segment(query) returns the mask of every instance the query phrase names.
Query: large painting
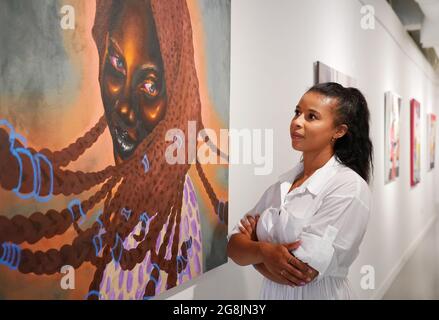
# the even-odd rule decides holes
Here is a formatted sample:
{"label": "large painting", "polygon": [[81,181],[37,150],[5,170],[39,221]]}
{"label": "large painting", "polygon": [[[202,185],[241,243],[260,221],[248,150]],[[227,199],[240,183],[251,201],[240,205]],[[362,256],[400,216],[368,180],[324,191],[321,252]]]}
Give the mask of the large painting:
{"label": "large painting", "polygon": [[228,129],[229,120],[230,28],[230,0],[46,0],[42,1],[2,0],[0,4],[0,33],[1,37],[0,80],[0,299],[151,299],[226,262],[228,207],[228,150],[216,140],[221,129]]}
{"label": "large painting", "polygon": [[411,186],[414,186],[420,182],[421,158],[420,160],[421,145],[420,147],[421,131],[420,114],[421,112],[420,107],[420,103],[413,98],[410,102],[410,133],[411,140],[410,147],[410,178]]}
{"label": "large painting", "polygon": [[430,170],[434,169],[435,165],[436,141],[436,115],[434,114],[428,114],[428,135],[427,133],[428,139],[428,160],[429,168]]}
{"label": "large painting", "polygon": [[384,159],[385,177],[385,184],[394,181],[399,175],[400,144],[400,121],[401,101],[401,97],[390,91],[385,93],[385,114],[384,118],[385,126],[385,139],[384,143],[385,147]]}
{"label": "large painting", "polygon": [[356,80],[353,78],[329,66],[322,62],[318,61],[314,63],[314,84],[324,83],[329,82],[335,82],[340,84],[346,87],[356,87]]}

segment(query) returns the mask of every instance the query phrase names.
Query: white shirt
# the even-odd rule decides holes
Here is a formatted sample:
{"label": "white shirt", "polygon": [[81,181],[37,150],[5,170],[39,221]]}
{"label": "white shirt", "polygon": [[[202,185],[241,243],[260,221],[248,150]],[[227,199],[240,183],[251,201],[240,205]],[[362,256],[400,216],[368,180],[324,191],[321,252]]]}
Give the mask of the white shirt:
{"label": "white shirt", "polygon": [[[265,299],[351,299],[355,296],[351,290],[347,278],[349,268],[358,255],[359,247],[365,233],[369,218],[371,195],[367,183],[354,171],[340,163],[334,155],[326,164],[312,174],[304,183],[287,194],[292,184],[298,175],[303,172],[303,162],[281,175],[278,181],[266,190],[254,208],[245,215],[252,215],[261,214],[257,227],[258,240],[276,243],[290,243],[299,239],[303,242],[293,253],[297,258],[319,271],[319,276],[310,283],[302,287],[292,287],[275,283],[268,279],[264,279],[261,297]],[[240,221],[228,236],[239,232]]]}

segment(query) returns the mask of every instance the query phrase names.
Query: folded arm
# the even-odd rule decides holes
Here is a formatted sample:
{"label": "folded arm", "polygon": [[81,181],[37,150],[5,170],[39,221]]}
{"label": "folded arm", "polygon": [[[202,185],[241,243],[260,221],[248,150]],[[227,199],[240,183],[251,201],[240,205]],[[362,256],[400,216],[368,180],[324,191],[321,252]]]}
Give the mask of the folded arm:
{"label": "folded arm", "polygon": [[228,245],[228,256],[239,265],[248,265],[252,264],[262,275],[278,283],[296,286],[301,286],[313,280],[317,275],[316,271],[312,268],[303,263],[289,252],[296,249],[301,245],[298,241],[288,244],[275,244],[267,242],[258,241],[256,234],[256,226],[258,217],[254,218],[248,216],[241,221],[240,229],[241,233],[235,234],[230,238]]}
{"label": "folded arm", "polygon": [[294,252],[296,257],[316,269],[319,273],[318,279],[339,273],[342,268],[348,268],[358,254],[359,247],[366,230],[369,214],[369,210],[368,206],[355,197],[347,195],[332,195],[325,198],[317,212],[312,218],[309,225],[305,227],[299,237],[303,244]]}

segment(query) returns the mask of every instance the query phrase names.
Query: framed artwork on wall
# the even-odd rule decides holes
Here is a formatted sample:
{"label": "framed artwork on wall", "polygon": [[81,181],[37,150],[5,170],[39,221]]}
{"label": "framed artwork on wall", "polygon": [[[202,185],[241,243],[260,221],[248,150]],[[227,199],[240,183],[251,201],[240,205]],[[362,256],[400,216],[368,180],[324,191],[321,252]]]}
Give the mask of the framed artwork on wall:
{"label": "framed artwork on wall", "polygon": [[[231,2],[203,0],[74,0],[70,6],[59,0],[31,1],[0,0],[0,11],[6,19],[0,19],[2,45],[0,59],[0,144],[0,299],[67,299],[140,300],[151,299],[172,288],[177,287],[227,262],[228,180],[227,150],[220,150],[220,143],[211,137],[229,126]],[[62,276],[74,273],[75,282],[62,283]],[[201,151],[216,155],[215,162],[207,162]],[[200,141],[198,135],[210,138]]]}
{"label": "framed artwork on wall", "polygon": [[410,102],[410,182],[411,186],[414,186],[420,182],[421,160],[421,128],[420,115],[421,113],[420,104],[417,100],[413,99]]}
{"label": "framed artwork on wall", "polygon": [[352,87],[356,86],[356,80],[353,78],[327,65],[320,61],[316,61],[314,64],[314,84],[329,82],[335,82],[340,84],[346,87]]}
{"label": "framed artwork on wall", "polygon": [[402,101],[400,96],[390,91],[385,93],[384,123],[385,129],[384,141],[385,151],[384,153],[385,183],[393,182],[399,176],[400,154],[400,119],[401,105]]}
{"label": "framed artwork on wall", "polygon": [[428,131],[427,135],[428,141],[427,147],[428,155],[428,164],[429,170],[430,170],[434,169],[435,165],[436,141],[436,115],[434,114],[429,114],[427,115]]}

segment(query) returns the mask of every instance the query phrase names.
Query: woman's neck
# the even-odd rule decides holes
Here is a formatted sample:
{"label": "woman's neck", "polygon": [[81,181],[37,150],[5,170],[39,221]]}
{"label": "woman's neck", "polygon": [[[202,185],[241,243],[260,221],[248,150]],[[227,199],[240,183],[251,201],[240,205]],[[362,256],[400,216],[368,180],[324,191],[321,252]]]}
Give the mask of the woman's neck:
{"label": "woman's neck", "polygon": [[315,151],[309,152],[303,152],[303,157],[304,169],[303,174],[305,179],[310,176],[317,170],[326,164],[331,158],[334,154],[334,152],[332,148],[328,149],[324,149],[316,152]]}

